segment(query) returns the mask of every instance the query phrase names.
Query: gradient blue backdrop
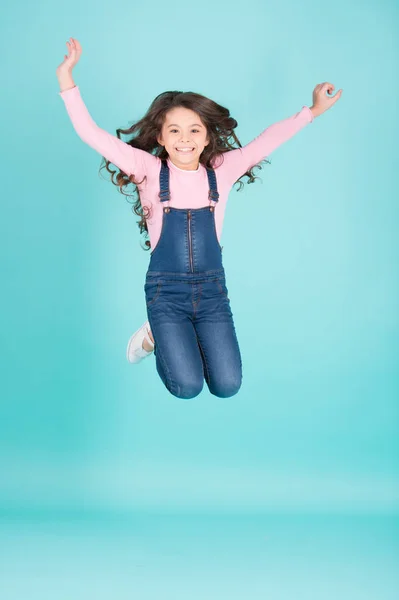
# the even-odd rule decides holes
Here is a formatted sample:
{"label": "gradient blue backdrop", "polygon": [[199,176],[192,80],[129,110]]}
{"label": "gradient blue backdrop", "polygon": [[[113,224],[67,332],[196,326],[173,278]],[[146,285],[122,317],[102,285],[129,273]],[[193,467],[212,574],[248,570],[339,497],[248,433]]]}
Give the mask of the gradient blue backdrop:
{"label": "gradient blue backdrop", "polygon": [[[397,135],[398,5],[394,2],[244,2],[92,2],[14,2],[2,16],[1,35],[2,71],[1,118],[2,243],[0,468],[2,600],[106,598],[149,600],[291,599],[394,600],[399,588],[394,566],[399,554],[398,531],[398,252]],[[187,402],[169,395],[156,373],[154,356],[135,367],[125,361],[126,340],[146,319],[143,286],[149,255],[141,249],[137,221],[126,198],[98,172],[102,157],[78,139],[60,97],[55,71],[65,52],[69,35],[79,39],[84,51],[73,76],[95,122],[110,133],[139,119],[157,94],[172,89],[197,91],[228,107],[238,122],[237,134],[244,145],[269,125],[311,105],[313,88],[325,80],[344,90],[339,103],[270,155],[271,163],[260,172],[262,180],[230,194],[222,240],[230,296],[243,358],[243,387],[237,396],[225,400],[211,396],[206,387],[200,396]]]}

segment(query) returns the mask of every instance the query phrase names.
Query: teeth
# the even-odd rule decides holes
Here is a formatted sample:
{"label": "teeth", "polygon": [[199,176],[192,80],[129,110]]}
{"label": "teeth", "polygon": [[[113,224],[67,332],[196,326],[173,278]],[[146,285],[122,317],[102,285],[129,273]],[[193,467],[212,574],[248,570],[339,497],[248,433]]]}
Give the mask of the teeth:
{"label": "teeth", "polygon": [[183,152],[190,152],[194,149],[193,148],[189,148],[187,149],[177,149],[178,151]]}

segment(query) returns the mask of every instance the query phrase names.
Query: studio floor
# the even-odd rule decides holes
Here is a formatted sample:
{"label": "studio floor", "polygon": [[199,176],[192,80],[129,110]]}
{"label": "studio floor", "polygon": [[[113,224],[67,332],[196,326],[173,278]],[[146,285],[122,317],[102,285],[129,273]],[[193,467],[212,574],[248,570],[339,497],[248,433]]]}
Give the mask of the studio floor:
{"label": "studio floor", "polygon": [[399,531],[397,515],[343,514],[213,514],[97,513],[88,511],[12,513],[5,511],[1,518],[0,549],[1,600],[226,600],[397,600],[399,596]]}

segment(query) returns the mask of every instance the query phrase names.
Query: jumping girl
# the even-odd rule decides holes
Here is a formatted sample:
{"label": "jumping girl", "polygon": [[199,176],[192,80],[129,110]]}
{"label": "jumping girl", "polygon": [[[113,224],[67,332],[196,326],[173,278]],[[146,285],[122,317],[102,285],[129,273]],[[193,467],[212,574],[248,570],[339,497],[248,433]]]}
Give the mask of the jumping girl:
{"label": "jumping girl", "polygon": [[[192,92],[168,91],[156,96],[144,117],[127,130],[117,129],[117,137],[100,128],[93,120],[72,77],[72,70],[79,60],[83,49],[74,37],[67,42],[68,53],[56,71],[61,91],[60,92],[75,131],[82,140],[103,156],[113,183],[121,188],[132,183],[139,197],[133,210],[142,219],[138,222],[140,233],[145,231],[151,239],[145,244],[152,249],[144,287],[148,321],[128,340],[127,357],[133,364],[155,352],[157,373],[170,393],[179,398],[195,398],[203,388],[204,378],[211,393],[219,397],[231,397],[239,391],[242,382],[242,362],[236,335],[222,260],[221,233],[228,195],[233,185],[246,176],[251,184],[255,179],[253,168],[262,168],[260,163],[276,148],[293,136],[327,110],[341,97],[342,89],[333,97],[326,96],[326,93],[332,94],[335,85],[327,82],[317,85],[313,92],[312,107],[304,106],[297,114],[271,125],[243,148],[233,130],[238,126],[228,109],[204,96]],[[134,134],[128,143],[120,139],[120,134]],[[110,162],[119,169],[114,183],[113,176],[117,172],[109,168]]]}

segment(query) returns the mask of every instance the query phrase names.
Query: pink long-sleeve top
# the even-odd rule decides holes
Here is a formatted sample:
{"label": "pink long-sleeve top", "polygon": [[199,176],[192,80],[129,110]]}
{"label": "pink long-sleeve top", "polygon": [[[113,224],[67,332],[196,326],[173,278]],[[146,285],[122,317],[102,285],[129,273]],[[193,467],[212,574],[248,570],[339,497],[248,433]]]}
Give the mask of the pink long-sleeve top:
{"label": "pink long-sleeve top", "polygon": [[[145,175],[147,179],[138,186],[141,205],[151,209],[150,217],[146,220],[152,251],[157,246],[161,231],[163,212],[159,195],[159,176],[162,160],[148,152],[134,148],[114,135],[100,128],[93,120],[82,98],[79,87],[75,87],[59,93],[64,102],[75,131],[83,141],[128,175],[134,174],[136,181],[141,181]],[[217,235],[220,243],[226,205],[229,193],[234,183],[250,168],[264,159],[276,148],[292,137],[314,119],[312,112],[308,106],[303,106],[301,110],[293,115],[269,126],[246,146],[223,153],[223,161],[217,157],[212,166],[215,170],[219,195],[219,199],[214,210]],[[178,167],[168,158],[167,160],[170,172],[170,199],[169,206],[177,208],[200,208],[209,205],[208,195],[209,187],[206,168],[200,163],[197,170],[185,170]]]}

